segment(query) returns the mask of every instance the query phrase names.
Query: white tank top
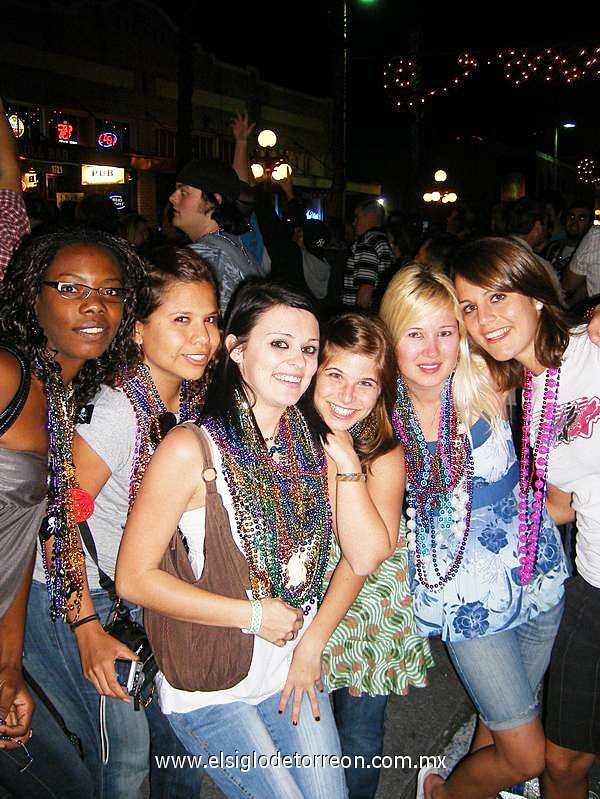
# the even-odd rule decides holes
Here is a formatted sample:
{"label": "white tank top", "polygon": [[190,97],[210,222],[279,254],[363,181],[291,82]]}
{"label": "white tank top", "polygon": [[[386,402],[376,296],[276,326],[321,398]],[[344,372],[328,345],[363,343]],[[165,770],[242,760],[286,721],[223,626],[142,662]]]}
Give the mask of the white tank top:
{"label": "white tank top", "polygon": [[[160,671],[156,679],[159,701],[163,713],[186,713],[208,706],[240,701],[256,705],[283,689],[293,656],[293,651],[315,615],[317,605],[312,605],[296,640],[289,642],[283,647],[278,647],[255,635],[253,655],[248,675],[234,687],[222,691],[206,692],[189,692],[173,688]],[[201,576],[204,565],[204,532],[205,508],[200,508],[184,513],[180,521],[180,528],[188,542],[190,563],[197,579]],[[231,496],[223,473],[221,455],[211,438],[213,460],[217,474],[217,488],[229,517],[234,540],[238,548],[242,551],[240,538],[237,532]],[[248,592],[249,600],[252,593]]]}

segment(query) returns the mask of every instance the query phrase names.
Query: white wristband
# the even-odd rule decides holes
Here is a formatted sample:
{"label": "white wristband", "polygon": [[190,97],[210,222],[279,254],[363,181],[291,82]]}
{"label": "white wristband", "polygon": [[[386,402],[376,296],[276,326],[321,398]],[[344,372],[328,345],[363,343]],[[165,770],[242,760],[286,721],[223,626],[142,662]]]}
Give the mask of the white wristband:
{"label": "white wristband", "polygon": [[263,609],[260,600],[252,599],[251,601],[252,611],[251,624],[248,629],[248,633],[256,635],[259,632],[262,622]]}

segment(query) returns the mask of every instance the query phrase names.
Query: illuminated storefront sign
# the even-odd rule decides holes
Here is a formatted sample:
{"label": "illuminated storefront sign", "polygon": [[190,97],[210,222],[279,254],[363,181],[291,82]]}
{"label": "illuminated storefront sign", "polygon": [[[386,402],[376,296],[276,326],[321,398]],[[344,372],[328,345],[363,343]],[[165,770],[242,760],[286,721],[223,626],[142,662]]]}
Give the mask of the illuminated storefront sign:
{"label": "illuminated storefront sign", "polygon": [[121,194],[117,193],[112,193],[107,195],[109,200],[110,199],[113,203],[119,212],[126,208],[125,198]]}
{"label": "illuminated storefront sign", "polygon": [[110,149],[116,146],[118,142],[118,134],[114,131],[107,130],[99,133],[97,141],[98,145],[102,148],[106,149]]}
{"label": "illuminated storefront sign", "polygon": [[25,131],[25,127],[23,122],[17,114],[13,114],[8,117],[9,123],[11,127],[16,138],[22,137]]}
{"label": "illuminated storefront sign", "polygon": [[22,190],[26,191],[29,189],[33,189],[37,188],[39,180],[37,172],[31,169],[24,173],[21,178],[21,182]]}
{"label": "illuminated storefront sign", "polygon": [[122,184],[125,184],[125,172],[124,168],[98,165],[82,165],[82,185]]}
{"label": "illuminated storefront sign", "polygon": [[66,120],[63,120],[56,123],[57,137],[59,143],[66,144],[77,144],[78,142],[77,136],[74,133],[75,129],[73,124]]}

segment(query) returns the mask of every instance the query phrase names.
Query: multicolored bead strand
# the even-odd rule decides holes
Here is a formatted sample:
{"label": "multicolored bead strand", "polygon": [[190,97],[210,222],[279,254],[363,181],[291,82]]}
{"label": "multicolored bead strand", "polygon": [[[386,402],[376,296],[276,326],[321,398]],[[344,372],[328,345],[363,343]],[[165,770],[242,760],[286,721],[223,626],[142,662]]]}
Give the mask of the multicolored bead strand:
{"label": "multicolored bead strand", "polygon": [[[407,482],[407,506],[408,547],[414,554],[418,580],[427,590],[437,591],[454,578],[461,564],[469,535],[472,494],[473,464],[471,443],[465,427],[458,419],[452,392],[452,376],[447,380],[442,390],[436,449],[433,455],[429,450],[402,377],[397,382],[397,397],[392,416],[392,422],[397,436],[404,448]],[[444,574],[440,568],[438,545],[449,545],[451,538],[455,543],[455,552],[452,562]],[[427,573],[431,569],[437,579],[430,581]]]}
{"label": "multicolored bead strand", "polygon": [[[149,369],[144,363],[139,363],[134,372],[121,381],[119,386],[129,400],[136,417],[136,440],[130,480],[129,503],[131,507],[139,489],[140,484],[151,457],[163,436],[162,418],[169,413],[156,387]],[[198,415],[201,407],[202,395],[190,381],[182,381],[180,389],[179,408],[179,421],[186,421]],[[177,421],[175,415],[170,413],[173,426]]]}
{"label": "multicolored bead strand", "polygon": [[225,478],[232,497],[238,533],[249,568],[252,593],[255,599],[279,597],[294,607],[304,606],[305,616],[320,597],[332,537],[332,515],[328,492],[326,459],[323,450],[314,443],[304,416],[295,406],[288,407],[281,418],[276,439],[276,448],[270,450],[277,459],[271,456],[256,424],[247,399],[236,390],[236,398],[242,435],[220,420],[211,418],[203,422],[215,441],[221,453]]}
{"label": "multicolored bead strand", "polygon": [[[71,390],[64,383],[58,370],[41,366],[39,371],[44,373],[44,389],[47,403],[48,423],[48,490],[47,517],[42,534],[43,539],[41,548],[52,619],[76,620],[79,614],[84,581],[83,576],[84,558],[77,523],[75,502],[78,490],[75,469],[72,459],[72,442],[74,430],[75,406]],[[46,553],[45,541],[52,538],[52,551],[49,560]]]}
{"label": "multicolored bead strand", "polygon": [[[522,585],[528,584],[531,580],[536,566],[539,535],[547,493],[547,477],[550,442],[553,433],[560,375],[560,368],[548,368],[546,374],[540,422],[532,454],[531,443],[531,433],[533,386],[533,373],[526,369],[524,373],[522,402],[523,406],[523,418],[520,462],[519,467],[519,560],[521,565],[519,576]],[[531,475],[530,465],[533,461],[533,479]]]}

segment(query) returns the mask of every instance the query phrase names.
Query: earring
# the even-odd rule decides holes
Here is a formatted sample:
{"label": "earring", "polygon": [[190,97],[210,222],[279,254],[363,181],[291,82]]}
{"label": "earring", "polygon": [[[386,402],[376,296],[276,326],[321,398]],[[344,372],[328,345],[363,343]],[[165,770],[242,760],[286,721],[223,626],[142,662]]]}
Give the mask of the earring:
{"label": "earring", "polygon": [[541,311],[543,308],[543,303],[540,301],[536,301],[534,306],[537,311]]}

